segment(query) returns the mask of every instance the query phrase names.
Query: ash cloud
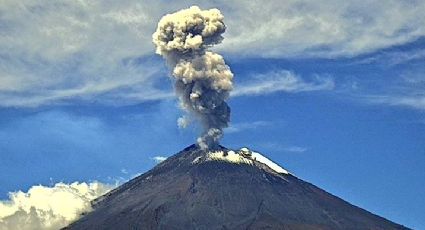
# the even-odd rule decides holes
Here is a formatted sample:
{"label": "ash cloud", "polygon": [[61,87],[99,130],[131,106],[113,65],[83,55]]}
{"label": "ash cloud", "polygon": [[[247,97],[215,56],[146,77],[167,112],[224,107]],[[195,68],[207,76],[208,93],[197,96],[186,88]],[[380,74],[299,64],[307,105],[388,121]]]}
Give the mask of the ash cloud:
{"label": "ash cloud", "polygon": [[232,82],[233,74],[221,55],[208,50],[209,47],[220,43],[223,39],[222,35],[225,31],[226,27],[223,21],[224,17],[218,9],[201,10],[197,5],[171,14],[167,14],[159,21],[157,29],[153,36],[153,42],[156,46],[156,53],[164,57],[167,63],[172,69],[172,75],[175,80],[175,90],[180,102],[181,108],[191,114],[200,121],[204,129],[202,134],[197,140],[200,147],[204,149],[212,148],[217,145],[219,140],[223,134],[223,129],[227,127],[230,120],[230,108],[226,102],[233,87]]}

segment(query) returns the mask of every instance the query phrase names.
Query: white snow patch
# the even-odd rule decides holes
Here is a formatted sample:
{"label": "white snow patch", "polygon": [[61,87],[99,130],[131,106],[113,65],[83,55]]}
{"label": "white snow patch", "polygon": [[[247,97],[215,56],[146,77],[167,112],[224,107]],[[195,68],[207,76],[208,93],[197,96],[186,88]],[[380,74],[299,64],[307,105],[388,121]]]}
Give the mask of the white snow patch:
{"label": "white snow patch", "polygon": [[202,158],[201,156],[197,157],[192,161],[192,164],[196,164],[200,162]]}
{"label": "white snow patch", "polygon": [[220,160],[229,162],[239,164],[243,163],[252,165],[253,163],[251,159],[244,158],[244,157],[233,151],[228,151],[227,154],[223,151],[218,151],[214,152],[210,152],[208,155],[207,159],[210,160]]}
{"label": "white snow patch", "polygon": [[260,154],[261,153],[256,152],[252,152],[252,158],[259,162],[260,162],[266,165],[276,172],[285,174],[289,174],[289,172],[267,158]]}
{"label": "white snow patch", "polygon": [[[217,151],[208,153],[207,160],[215,160],[226,161],[231,163],[242,164],[242,163],[246,164],[253,165],[255,160],[256,161],[266,165],[271,169],[278,173],[289,174],[289,172],[278,165],[269,159],[257,152],[252,151],[247,148],[242,148],[236,152],[232,150],[226,152],[222,151]],[[197,162],[200,160],[196,159],[194,160]]]}

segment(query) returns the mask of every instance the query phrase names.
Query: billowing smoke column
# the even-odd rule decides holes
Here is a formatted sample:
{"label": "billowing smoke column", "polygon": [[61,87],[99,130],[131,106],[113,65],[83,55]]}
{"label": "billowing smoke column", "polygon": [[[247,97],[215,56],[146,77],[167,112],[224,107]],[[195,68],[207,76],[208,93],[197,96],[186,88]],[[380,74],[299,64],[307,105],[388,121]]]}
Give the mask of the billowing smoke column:
{"label": "billowing smoke column", "polygon": [[157,30],[153,35],[153,41],[156,46],[156,52],[164,57],[169,65],[173,68],[172,74],[175,79],[175,90],[183,109],[189,112],[199,119],[204,129],[203,134],[198,138],[197,142],[201,148],[206,149],[216,146],[223,133],[223,128],[227,127],[230,120],[230,109],[226,102],[232,87],[232,81],[233,75],[228,66],[226,65],[222,56],[213,52],[206,50],[210,47],[221,42],[223,39],[222,35],[226,28],[223,22],[224,17],[218,9],[202,10],[196,6],[191,7],[172,14],[165,15],[158,24]]}

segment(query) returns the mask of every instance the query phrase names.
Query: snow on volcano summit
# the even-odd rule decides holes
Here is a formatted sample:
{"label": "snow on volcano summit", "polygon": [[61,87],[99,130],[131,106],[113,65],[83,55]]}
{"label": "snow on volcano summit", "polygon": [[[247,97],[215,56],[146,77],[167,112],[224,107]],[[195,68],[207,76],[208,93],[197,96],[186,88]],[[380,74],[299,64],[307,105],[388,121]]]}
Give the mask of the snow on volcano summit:
{"label": "snow on volcano summit", "polygon": [[[285,174],[289,174],[289,172],[278,165],[266,157],[261,154],[257,152],[252,151],[245,147],[237,151],[230,150],[228,151],[220,151],[208,152],[206,161],[216,160],[221,161],[226,161],[232,163],[241,164],[245,164],[254,165],[254,162],[259,162],[267,166],[275,172]],[[199,159],[195,159],[193,163],[197,163]]]}

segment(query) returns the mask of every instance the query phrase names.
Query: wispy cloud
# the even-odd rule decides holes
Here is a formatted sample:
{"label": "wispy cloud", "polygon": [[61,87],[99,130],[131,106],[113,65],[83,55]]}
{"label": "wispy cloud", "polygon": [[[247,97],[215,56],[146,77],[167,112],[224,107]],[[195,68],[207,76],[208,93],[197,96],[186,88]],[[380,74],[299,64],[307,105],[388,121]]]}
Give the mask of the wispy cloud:
{"label": "wispy cloud", "polygon": [[425,110],[425,95],[410,96],[396,95],[367,95],[362,97],[364,101],[369,102],[367,103],[382,104],[393,106],[402,106],[409,107],[415,109],[421,110]]}
{"label": "wispy cloud", "polygon": [[382,76],[370,82],[365,79],[359,81],[361,86],[351,91],[350,94],[353,98],[362,102],[373,105],[377,105],[396,106],[409,108],[417,110],[425,110],[425,70],[424,66],[413,65],[409,68],[398,72],[400,73],[391,73],[392,68],[388,71],[391,76]]}
{"label": "wispy cloud", "polygon": [[226,131],[225,131],[227,134],[232,133],[236,133],[244,131],[251,130],[259,128],[262,128],[271,125],[271,122],[267,121],[254,121],[252,122],[234,123],[231,124],[230,127],[226,128]]}
{"label": "wispy cloud", "polygon": [[274,0],[265,2],[248,1],[244,2],[227,2],[229,12],[225,12],[229,30],[221,50],[242,55],[248,55],[274,57],[291,56],[354,56],[360,54],[369,53],[384,48],[412,41],[425,35],[425,16],[423,12],[425,8],[425,2],[421,1],[410,2],[396,1],[386,1],[384,5],[379,0],[368,1],[367,7],[359,5],[358,1],[350,0],[342,2],[334,0],[328,1],[285,1]]}
{"label": "wispy cloud", "polygon": [[134,1],[128,8],[122,4],[116,4],[103,2],[65,1],[58,3],[43,1],[28,1],[18,4],[12,1],[7,0],[0,5],[1,18],[0,23],[1,30],[0,39],[0,106],[17,106],[21,107],[36,106],[55,103],[65,103],[71,99],[76,99],[101,102],[137,100],[141,101],[162,99],[165,93],[154,86],[156,81],[166,75],[162,72],[162,66],[153,59],[146,57],[153,53],[153,49],[150,43],[152,29],[156,23],[150,15],[154,12],[159,12],[141,5]]}
{"label": "wispy cloud", "polygon": [[379,54],[364,58],[354,62],[353,64],[373,64],[377,63],[377,64],[390,67],[396,65],[403,64],[408,62],[420,60],[425,59],[425,50],[423,49],[413,49],[415,50],[401,51],[391,51],[380,53]]}
{"label": "wispy cloud", "polygon": [[[13,0],[4,0],[0,6],[0,99],[0,106],[18,106],[22,107],[69,102],[74,99],[116,104],[169,98],[171,94],[169,89],[158,88],[157,80],[167,75],[163,71],[163,66],[153,59],[154,49],[151,43],[151,36],[159,17],[176,9],[187,7],[187,2],[179,1],[169,2],[126,0],[125,4],[108,1],[64,1],[58,2],[29,0],[18,4]],[[209,3],[205,2],[199,3],[202,8],[217,7],[223,10],[228,28],[223,46],[218,48],[230,56],[236,58],[240,56],[261,57],[306,57],[353,56],[408,42],[425,35],[424,22],[425,2],[421,1],[411,4],[400,1],[390,1],[383,5],[378,1],[370,1],[367,8],[360,7],[357,1],[318,1],[306,3],[301,1],[288,1],[283,3],[277,0],[259,3],[250,1],[238,2],[220,0]],[[262,81],[242,83],[233,95],[248,95],[279,91],[295,92],[328,89],[332,87],[332,80],[326,80],[314,82],[293,82],[290,77],[279,76]],[[420,54],[411,54],[403,59],[419,58]]]}
{"label": "wispy cloud", "polygon": [[288,152],[301,153],[302,153],[308,150],[309,149],[305,147],[295,146],[291,146],[287,147],[284,147],[283,150]]}
{"label": "wispy cloud", "polygon": [[152,157],[151,159],[158,163],[162,163],[161,162],[166,160],[167,158],[168,157],[160,156],[154,156],[156,157]]}
{"label": "wispy cloud", "polygon": [[309,150],[309,148],[301,146],[295,145],[288,145],[276,142],[262,142],[264,143],[259,143],[260,146],[265,149],[276,151],[286,152],[297,153],[303,153]]}
{"label": "wispy cloud", "polygon": [[309,91],[332,90],[335,86],[334,81],[329,77],[323,77],[317,76],[313,81],[307,81],[303,79],[298,75],[290,71],[284,70],[277,71],[273,71],[266,73],[259,74],[254,76],[253,80],[237,85],[230,95],[234,96],[255,95],[267,94],[277,92],[279,91],[292,93]]}

